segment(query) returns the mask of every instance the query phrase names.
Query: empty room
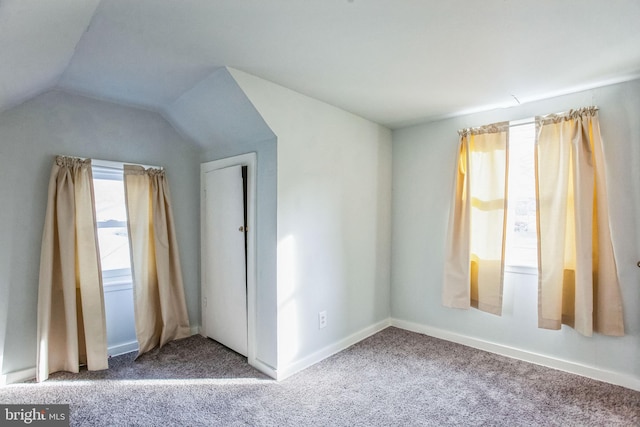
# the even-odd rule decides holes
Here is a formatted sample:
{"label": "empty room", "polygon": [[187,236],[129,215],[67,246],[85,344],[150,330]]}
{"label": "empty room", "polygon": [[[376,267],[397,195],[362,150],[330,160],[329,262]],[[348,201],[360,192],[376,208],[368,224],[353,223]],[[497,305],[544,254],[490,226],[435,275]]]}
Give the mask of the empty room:
{"label": "empty room", "polygon": [[514,426],[636,426],[640,424],[640,29],[638,0],[304,0],[0,0],[0,329],[0,425],[164,425],[346,426],[481,425]]}

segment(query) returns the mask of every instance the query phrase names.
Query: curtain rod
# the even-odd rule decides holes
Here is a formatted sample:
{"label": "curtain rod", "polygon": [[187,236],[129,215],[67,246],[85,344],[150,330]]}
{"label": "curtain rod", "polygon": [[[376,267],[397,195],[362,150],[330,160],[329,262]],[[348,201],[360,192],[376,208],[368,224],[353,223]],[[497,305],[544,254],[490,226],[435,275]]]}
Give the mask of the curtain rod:
{"label": "curtain rod", "polygon": [[[519,120],[514,120],[508,121],[508,125],[505,125],[509,128],[522,126],[529,125],[535,123],[538,117],[542,119],[554,116],[562,116],[569,115],[585,110],[597,111],[600,109],[596,106],[590,106],[577,109],[573,109],[566,111],[558,113],[554,113],[544,116],[535,116],[532,118],[523,119]],[[479,129],[486,126],[493,126],[497,124],[495,123],[491,124],[477,127],[461,129],[458,132],[476,129]]]}
{"label": "curtain rod", "polygon": [[105,160],[92,158],[92,165],[102,167],[122,170],[125,165],[135,165],[144,167],[146,169],[164,169],[164,167],[160,166],[149,165],[132,162],[128,162]]}
{"label": "curtain rod", "polygon": [[528,125],[536,123],[535,122],[535,118],[530,118],[528,119],[521,120],[515,121],[510,121],[508,127],[510,128],[515,127]]}
{"label": "curtain rod", "polygon": [[94,166],[113,169],[118,169],[122,170],[124,165],[127,164],[142,166],[146,169],[166,169],[162,166],[157,166],[137,163],[135,162],[127,162],[117,161],[98,159],[90,157],[82,157],[75,155],[66,155],[60,154],[55,156],[63,157],[76,158],[84,160],[90,159],[93,167]]}

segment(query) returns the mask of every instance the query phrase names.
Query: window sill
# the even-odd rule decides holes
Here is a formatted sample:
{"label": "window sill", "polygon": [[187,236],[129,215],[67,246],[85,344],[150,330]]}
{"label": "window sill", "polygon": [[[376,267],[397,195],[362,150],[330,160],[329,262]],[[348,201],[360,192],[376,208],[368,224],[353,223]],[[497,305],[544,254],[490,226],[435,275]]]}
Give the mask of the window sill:
{"label": "window sill", "polygon": [[132,282],[130,278],[119,280],[104,280],[103,285],[103,290],[105,293],[110,292],[116,292],[120,291],[129,290],[133,288]]}
{"label": "window sill", "polygon": [[506,265],[504,269],[505,273],[518,274],[530,275],[537,276],[538,272],[538,271],[537,267],[524,266],[514,265]]}

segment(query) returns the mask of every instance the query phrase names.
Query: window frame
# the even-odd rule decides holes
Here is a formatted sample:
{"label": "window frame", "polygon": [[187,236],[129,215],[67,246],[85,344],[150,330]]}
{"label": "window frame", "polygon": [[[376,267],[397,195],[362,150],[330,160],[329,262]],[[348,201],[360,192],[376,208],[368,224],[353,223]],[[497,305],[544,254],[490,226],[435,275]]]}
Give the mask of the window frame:
{"label": "window frame", "polygon": [[[509,240],[508,236],[512,233],[508,231],[505,242],[505,254],[504,269],[505,273],[532,275],[538,275],[538,254],[537,241],[536,244],[536,261],[535,266],[529,265],[507,263],[507,253],[510,249]],[[513,143],[512,134],[512,128],[523,126],[534,126],[534,133],[535,131],[535,117],[525,118],[525,119],[509,121],[509,146],[511,147]],[[510,199],[507,194],[508,205],[507,203],[507,217],[510,215],[515,213],[515,207],[510,207],[509,204]],[[513,222],[509,219],[506,220],[505,229],[510,225],[515,225],[515,219],[514,217]],[[507,175],[508,188],[512,189],[511,177]],[[535,156],[535,135],[534,134],[533,147],[534,152],[533,155]],[[510,157],[509,169],[511,172],[512,163]],[[534,173],[535,175],[535,157],[534,157],[533,163]],[[537,232],[537,222],[536,224],[536,234]]]}
{"label": "window frame", "polygon": [[[123,163],[92,159],[92,170],[93,180],[109,180],[121,182],[124,189],[124,184]],[[133,282],[132,269],[130,260],[128,268],[114,269],[105,270],[101,268],[103,285],[113,291],[114,287],[123,288],[131,287]],[[95,220],[97,229],[110,228],[128,228],[127,221],[114,221],[116,220],[100,221]],[[128,235],[127,231],[127,238],[128,244],[130,244]],[[94,187],[94,198],[96,196]]]}

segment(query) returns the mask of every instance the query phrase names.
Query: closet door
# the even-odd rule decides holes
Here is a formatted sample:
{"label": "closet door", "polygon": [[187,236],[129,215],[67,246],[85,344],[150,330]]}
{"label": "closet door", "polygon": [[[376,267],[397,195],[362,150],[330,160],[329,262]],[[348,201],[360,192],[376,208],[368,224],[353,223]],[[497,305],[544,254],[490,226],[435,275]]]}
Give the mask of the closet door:
{"label": "closet door", "polygon": [[202,240],[204,238],[202,258],[204,276],[203,315],[204,331],[205,335],[241,354],[247,356],[247,296],[246,273],[244,190],[241,165],[210,171],[205,174],[204,212]]}

